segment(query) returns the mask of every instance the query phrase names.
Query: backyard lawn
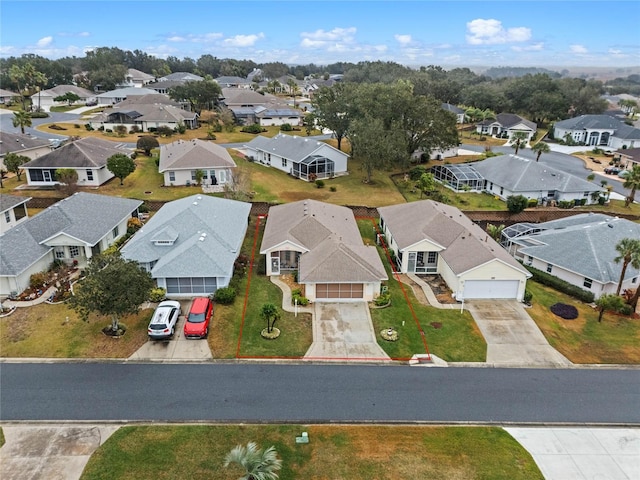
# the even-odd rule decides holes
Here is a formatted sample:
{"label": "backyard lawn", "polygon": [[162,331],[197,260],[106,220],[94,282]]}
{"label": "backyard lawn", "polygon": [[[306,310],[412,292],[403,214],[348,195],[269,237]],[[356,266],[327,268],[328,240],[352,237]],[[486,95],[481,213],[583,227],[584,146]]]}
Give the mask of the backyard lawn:
{"label": "backyard lawn", "polygon": [[[81,480],[157,480],[181,478],[215,480],[241,477],[244,472],[234,464],[224,469],[224,458],[233,447],[255,441],[261,449],[274,446],[283,467],[278,473],[280,479],[360,479],[395,480],[423,478],[458,480],[534,480],[543,478],[531,455],[505,431],[497,427],[367,426],[340,425],[195,425],[191,426],[133,426],[120,428],[92,455],[82,475]],[[310,443],[296,445],[295,438],[303,431],[308,432]]]}

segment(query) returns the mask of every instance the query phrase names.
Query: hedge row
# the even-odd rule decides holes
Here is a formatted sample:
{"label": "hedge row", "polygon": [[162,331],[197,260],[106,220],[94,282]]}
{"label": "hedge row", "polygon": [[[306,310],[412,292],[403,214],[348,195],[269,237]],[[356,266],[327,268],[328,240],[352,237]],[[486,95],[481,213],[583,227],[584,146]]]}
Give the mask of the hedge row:
{"label": "hedge row", "polygon": [[532,280],[555,289],[580,300],[586,303],[592,303],[594,300],[594,296],[593,292],[588,291],[569,283],[550,274],[542,271],[530,266],[525,266],[533,276],[532,275]]}

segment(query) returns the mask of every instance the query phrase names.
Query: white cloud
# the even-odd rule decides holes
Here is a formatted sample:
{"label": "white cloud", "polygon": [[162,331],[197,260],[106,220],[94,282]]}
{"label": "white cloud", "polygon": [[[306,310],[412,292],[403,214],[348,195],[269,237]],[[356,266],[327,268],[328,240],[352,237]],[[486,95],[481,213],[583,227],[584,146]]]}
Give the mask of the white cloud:
{"label": "white cloud", "polygon": [[81,32],[61,32],[57,34],[58,36],[65,37],[89,37],[90,33],[88,31],[85,31]]}
{"label": "white cloud", "polygon": [[571,53],[578,54],[587,54],[588,52],[587,48],[585,46],[578,44],[573,44],[575,45],[570,45],[570,49]]}
{"label": "white cloud", "polygon": [[246,35],[238,35],[226,39],[222,42],[227,46],[236,47],[248,47],[252,46],[259,40],[265,38],[263,33],[258,34]]}
{"label": "white cloud", "polygon": [[625,53],[621,50],[619,49],[609,48],[608,50],[608,54],[613,57],[616,58],[627,58],[631,55]]}
{"label": "white cloud", "polygon": [[165,37],[166,41],[173,42],[182,42],[205,43],[210,43],[223,38],[223,33],[211,32],[213,33],[180,35],[181,34],[170,34]]}
{"label": "white cloud", "polygon": [[467,28],[467,33],[466,37],[467,43],[474,45],[486,45],[528,41],[531,37],[531,29],[524,27],[516,27],[505,29],[501,21],[493,19],[474,19],[466,24]]}
{"label": "white cloud", "polygon": [[513,46],[510,48],[514,51],[518,52],[537,51],[542,51],[544,48],[544,43],[542,42],[538,42],[540,43],[537,43],[525,46]]}
{"label": "white cloud", "polygon": [[333,44],[333,48],[342,48],[347,44],[354,44],[354,36],[357,30],[354,26],[347,28],[335,28],[329,32],[321,29],[314,32],[303,32],[299,35],[302,37],[301,46],[305,48],[316,48],[329,47]]}
{"label": "white cloud", "polygon": [[47,36],[42,38],[37,41],[36,46],[39,48],[43,48],[48,46],[52,43],[53,39],[53,37],[51,36]]}
{"label": "white cloud", "polygon": [[412,39],[411,35],[405,35],[398,34],[394,35],[394,37],[399,44],[403,45],[407,45],[411,43]]}
{"label": "white cloud", "polygon": [[167,38],[167,41],[174,42],[185,42],[187,39],[184,37],[176,35],[175,35]]}

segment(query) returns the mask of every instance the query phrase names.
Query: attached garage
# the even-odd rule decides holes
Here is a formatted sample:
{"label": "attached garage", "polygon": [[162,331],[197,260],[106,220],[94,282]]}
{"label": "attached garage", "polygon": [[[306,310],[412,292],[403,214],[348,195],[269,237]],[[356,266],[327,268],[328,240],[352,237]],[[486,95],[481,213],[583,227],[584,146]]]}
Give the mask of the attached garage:
{"label": "attached garage", "polygon": [[362,299],[364,295],[364,285],[361,283],[331,283],[329,284],[316,284],[316,299]]}
{"label": "attached garage", "polygon": [[464,284],[464,290],[463,299],[518,299],[519,280],[467,280]]}

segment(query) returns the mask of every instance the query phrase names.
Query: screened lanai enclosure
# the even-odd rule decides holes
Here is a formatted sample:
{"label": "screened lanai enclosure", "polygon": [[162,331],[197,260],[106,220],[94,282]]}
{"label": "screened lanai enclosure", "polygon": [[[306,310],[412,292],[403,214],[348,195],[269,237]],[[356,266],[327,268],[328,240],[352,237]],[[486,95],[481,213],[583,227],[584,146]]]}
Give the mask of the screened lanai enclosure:
{"label": "screened lanai enclosure", "polygon": [[524,222],[522,223],[518,223],[505,228],[501,233],[500,244],[508,250],[510,254],[515,255],[517,247],[514,243],[514,240],[520,237],[537,233],[543,229],[536,224]]}
{"label": "screened lanai enclosure", "polygon": [[448,187],[456,191],[481,191],[484,189],[485,181],[481,174],[470,164],[451,164],[447,165],[436,165],[431,170],[435,179],[439,181]]}
{"label": "screened lanai enclosure", "polygon": [[335,173],[335,162],[332,160],[320,155],[312,155],[298,163],[294,163],[292,171],[292,175],[298,178],[309,181],[313,181],[317,179],[324,179],[333,177]]}

